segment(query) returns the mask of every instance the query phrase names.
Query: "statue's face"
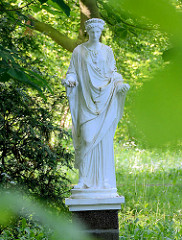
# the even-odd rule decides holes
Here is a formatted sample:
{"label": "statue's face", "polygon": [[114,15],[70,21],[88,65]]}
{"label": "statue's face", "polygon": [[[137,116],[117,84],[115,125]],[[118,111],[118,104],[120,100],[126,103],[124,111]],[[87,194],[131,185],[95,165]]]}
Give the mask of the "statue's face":
{"label": "statue's face", "polygon": [[94,27],[90,29],[88,33],[89,35],[89,39],[93,42],[99,42],[100,38],[102,32],[100,28],[96,27]]}

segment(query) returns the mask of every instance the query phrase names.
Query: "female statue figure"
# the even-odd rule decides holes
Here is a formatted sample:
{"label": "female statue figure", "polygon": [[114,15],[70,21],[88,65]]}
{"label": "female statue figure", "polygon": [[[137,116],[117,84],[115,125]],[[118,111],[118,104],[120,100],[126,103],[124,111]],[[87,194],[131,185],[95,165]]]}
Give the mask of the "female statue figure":
{"label": "female statue figure", "polygon": [[73,52],[69,68],[68,69],[64,83],[67,89],[67,96],[69,100],[70,108],[72,119],[72,133],[75,152],[75,167],[79,169],[79,183],[73,188],[78,189],[116,189],[115,169],[114,162],[113,139],[118,122],[122,116],[126,92],[129,90],[129,85],[124,83],[121,75],[117,71],[115,64],[114,56],[111,48],[103,44],[99,41],[105,23],[103,20],[96,18],[92,18],[85,22],[85,27],[89,36],[89,40],[76,47]]}

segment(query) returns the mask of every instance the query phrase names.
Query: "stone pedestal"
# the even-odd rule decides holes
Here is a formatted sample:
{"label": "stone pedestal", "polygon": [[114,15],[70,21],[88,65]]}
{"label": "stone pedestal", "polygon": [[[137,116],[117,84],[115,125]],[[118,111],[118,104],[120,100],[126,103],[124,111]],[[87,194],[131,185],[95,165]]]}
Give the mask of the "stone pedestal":
{"label": "stone pedestal", "polygon": [[125,200],[123,196],[117,196],[119,197],[109,198],[84,199],[71,199],[73,198],[66,199],[65,203],[69,206],[69,210],[72,212],[73,216],[73,222],[77,220],[78,219],[82,222],[83,222],[86,227],[85,231],[95,237],[95,239],[106,240],[119,240],[119,233],[118,214],[118,210],[121,209],[121,204],[125,202]]}

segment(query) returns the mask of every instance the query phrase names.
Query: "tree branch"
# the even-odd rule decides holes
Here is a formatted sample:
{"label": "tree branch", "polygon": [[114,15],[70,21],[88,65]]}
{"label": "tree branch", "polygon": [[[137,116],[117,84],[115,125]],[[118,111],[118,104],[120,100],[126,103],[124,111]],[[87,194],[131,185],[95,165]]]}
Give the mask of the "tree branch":
{"label": "tree branch", "polygon": [[159,30],[157,28],[143,27],[142,27],[128,23],[122,19],[121,18],[121,22],[126,25],[130,27],[139,29],[144,30],[150,31],[155,30]]}
{"label": "tree branch", "polygon": [[77,45],[81,43],[82,42],[78,39],[72,39],[68,37],[68,36],[61,33],[48,24],[41,22],[32,17],[30,17],[31,24],[33,27],[33,29],[38,31],[48,36],[54,41],[61,46],[71,52],[72,52]]}
{"label": "tree branch", "polygon": [[31,26],[32,24],[33,29],[38,31],[48,36],[54,41],[65,49],[66,49],[71,52],[72,52],[77,45],[80,44],[86,40],[87,36],[87,35],[84,30],[85,29],[84,24],[84,22],[90,18],[100,18],[100,16],[97,5],[97,0],[79,0],[80,10],[80,27],[78,39],[72,39],[68,37],[68,36],[61,33],[50,25],[39,21],[31,16],[29,18]]}
{"label": "tree branch", "polygon": [[[143,30],[151,31],[160,30],[157,28],[152,28],[146,27],[142,27],[128,23],[122,19],[120,19],[120,22],[123,23],[123,24],[133,28]],[[111,21],[110,20],[101,14],[101,16],[109,25],[114,26],[117,24],[111,23]]]}

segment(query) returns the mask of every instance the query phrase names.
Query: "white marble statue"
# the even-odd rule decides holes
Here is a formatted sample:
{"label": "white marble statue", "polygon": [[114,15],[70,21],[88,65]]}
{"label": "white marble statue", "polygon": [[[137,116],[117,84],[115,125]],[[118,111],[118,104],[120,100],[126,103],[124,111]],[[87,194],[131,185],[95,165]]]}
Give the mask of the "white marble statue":
{"label": "white marble statue", "polygon": [[89,40],[76,47],[73,52],[69,68],[66,75],[66,78],[63,82],[67,90],[67,96],[69,100],[70,108],[72,119],[72,133],[75,152],[75,167],[79,169],[79,183],[73,188],[78,189],[116,189],[115,168],[114,162],[113,141],[114,136],[117,125],[122,116],[126,92],[129,90],[129,85],[124,83],[121,75],[117,72],[113,52],[111,48],[103,44],[99,40],[105,24],[103,20],[96,18],[92,18],[85,22],[85,27],[89,36]]}

